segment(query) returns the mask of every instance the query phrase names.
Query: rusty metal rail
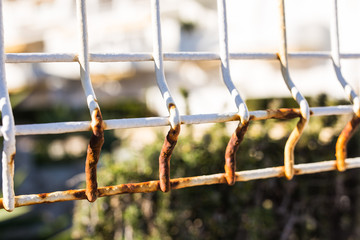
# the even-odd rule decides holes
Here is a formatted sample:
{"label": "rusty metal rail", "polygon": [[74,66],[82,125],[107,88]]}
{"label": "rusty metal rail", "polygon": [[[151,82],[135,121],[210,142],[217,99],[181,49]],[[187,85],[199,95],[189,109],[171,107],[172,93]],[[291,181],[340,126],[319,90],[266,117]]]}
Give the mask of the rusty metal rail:
{"label": "rusty metal rail", "polygon": [[92,121],[91,124],[92,135],[88,147],[85,165],[86,181],[86,196],[89,202],[94,202],[97,198],[98,193],[97,186],[97,164],[99,160],[102,146],[104,142],[104,136],[103,131],[104,131],[102,115],[93,89],[90,77],[88,42],[87,26],[86,7],[86,0],[77,0],[77,11],[79,27],[80,51],[79,50],[78,60],[80,67],[80,71],[81,81],[86,98]]}
{"label": "rusty metal rail", "polygon": [[301,115],[299,121],[294,129],[291,133],[286,143],[284,150],[284,160],[285,174],[286,178],[290,180],[294,176],[294,171],[293,167],[295,162],[294,157],[294,149],[296,144],[300,138],[305,128],[309,121],[310,117],[310,112],[308,103],[304,97],[295,85],[290,76],[289,70],[287,48],[286,22],[285,17],[285,7],[284,0],[279,0],[280,19],[281,39],[280,50],[278,55],[280,63],[281,70],[285,83],[289,90],[292,96],[296,101],[300,107]]}
{"label": "rusty metal rail", "polygon": [[[360,59],[360,53],[340,54],[339,44],[337,0],[333,0],[333,16],[331,20],[331,52],[301,52],[289,53],[287,47],[285,0],[279,0],[279,10],[281,39],[278,53],[229,53],[226,0],[217,0],[219,33],[219,53],[207,52],[175,52],[163,53],[162,46],[160,7],[160,0],[151,0],[150,4],[152,20],[153,53],[90,53],[88,45],[86,0],[76,0],[79,35],[79,49],[77,53],[4,53],[4,39],[2,10],[2,0],[0,0],[0,108],[2,119],[0,135],[3,139],[2,164],[2,189],[3,197],[0,201],[0,207],[10,212],[16,207],[45,203],[85,199],[92,202],[101,197],[129,193],[141,193],[158,191],[167,192],[171,190],[202,185],[223,184],[232,185],[236,182],[277,177],[286,177],[289,181],[295,175],[308,174],[336,170],[341,171],[354,168],[360,168],[360,157],[350,159],[346,159],[346,145],[360,123],[360,101],[358,96],[342,75],[340,59]],[[92,121],[15,125],[6,82],[5,63],[38,63],[40,62],[78,62],[80,69],[80,78]],[[26,135],[58,134],[91,130],[92,135],[89,141],[85,165],[86,181],[86,189],[61,191],[57,192],[15,196],[14,187],[15,136]],[[89,62],[134,62],[137,61],[154,61],[157,84],[170,115],[162,117],[119,119],[103,120],[90,77]],[[158,126],[170,126],[159,157],[159,180],[140,183],[129,183],[113,186],[99,187],[97,183],[97,166],[104,141],[104,130],[127,128],[158,127]],[[204,60],[221,61],[222,79],[237,106],[237,112],[189,115],[181,115],[171,94],[165,78],[164,61],[200,61]],[[171,179],[170,174],[170,159],[180,134],[181,125],[236,121],[240,122],[230,139],[225,151],[224,162],[225,160],[224,173],[210,175]],[[291,95],[298,104],[300,108],[249,111],[245,102],[236,88],[230,73],[230,60],[249,59],[275,60],[280,62],[280,70]],[[288,119],[300,118],[284,148],[284,166],[244,171],[236,171],[236,153],[244,137],[251,121],[274,119]],[[305,59],[315,58],[331,60],[338,80],[353,105],[340,106],[310,107],[290,76],[288,58]],[[351,114],[354,116],[341,133],[336,144],[336,160],[296,165],[294,157],[294,148],[311,117]]]}
{"label": "rusty metal rail", "polygon": [[[85,191],[83,188],[78,190],[71,190],[37,194],[21,195],[15,197],[15,207],[18,207],[37,204],[86,199]],[[102,197],[130,193],[146,193],[160,191],[160,185],[159,181],[147,181],[149,182],[135,183],[129,183],[112,186],[100,187],[98,196]],[[205,185],[226,184],[226,174],[213,174],[201,176],[180,178],[170,180],[170,189],[178,189]],[[285,176],[283,166],[277,167],[235,172],[235,182],[243,182],[261,179],[265,179]],[[328,161],[294,165],[294,175],[300,175],[311,174],[336,170],[336,160]],[[352,158],[350,159],[346,159],[347,169],[360,168],[360,158]],[[0,209],[3,208],[3,200],[0,198]]]}
{"label": "rusty metal rail", "polygon": [[333,0],[333,4],[332,11],[333,16],[330,23],[331,27],[331,45],[332,61],[335,72],[338,80],[352,104],[354,113],[352,118],[345,127],[338,138],[336,145],[336,157],[337,169],[340,171],[346,171],[346,166],[345,161],[347,154],[347,143],[358,127],[360,123],[360,99],[353,89],[343,76],[341,69],[339,40],[338,17],[338,7],[337,0]]}

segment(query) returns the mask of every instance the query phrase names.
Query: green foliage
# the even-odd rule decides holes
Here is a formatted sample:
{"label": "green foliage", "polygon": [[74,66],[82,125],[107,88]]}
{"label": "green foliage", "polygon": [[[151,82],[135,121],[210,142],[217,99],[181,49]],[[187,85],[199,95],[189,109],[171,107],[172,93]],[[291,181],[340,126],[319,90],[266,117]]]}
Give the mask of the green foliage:
{"label": "green foliage", "polygon": [[[102,198],[91,204],[84,201],[78,201],[75,208],[74,223],[72,238],[80,239],[84,238],[95,239],[272,239],[330,239],[334,236],[359,237],[356,233],[359,215],[354,213],[354,209],[360,208],[355,186],[359,184],[358,170],[349,170],[344,174],[333,172],[301,176],[297,176],[291,181],[277,178],[237,183],[231,187],[224,185],[203,186],[176,190],[166,193],[159,192],[138,194],[128,194]],[[195,176],[223,172],[225,148],[229,139],[229,134],[226,129],[227,124],[216,124],[198,139],[193,137],[191,131],[187,135],[181,134],[171,160],[171,178]],[[287,121],[268,120],[252,122],[237,155],[237,170],[248,170],[283,165],[283,149],[289,133],[296,124],[297,120]],[[127,161],[115,160],[111,154],[105,154],[100,161],[104,163],[98,173],[102,185],[114,185],[123,183],[153,180],[158,178],[158,159],[164,136],[160,133],[158,139],[152,144],[147,146],[132,159]],[[297,163],[305,163],[334,159],[336,136],[348,120],[343,117],[325,118],[313,117],[305,133],[299,142],[295,154]],[[349,151],[350,157],[359,154],[359,134],[356,134],[349,144],[354,147]],[[253,102],[259,110],[274,106],[273,101]],[[325,96],[315,100],[312,104],[329,104]],[[333,130],[328,138],[320,136],[326,127]],[[282,100],[274,105],[287,105]],[[193,127],[186,130],[197,129]]]}

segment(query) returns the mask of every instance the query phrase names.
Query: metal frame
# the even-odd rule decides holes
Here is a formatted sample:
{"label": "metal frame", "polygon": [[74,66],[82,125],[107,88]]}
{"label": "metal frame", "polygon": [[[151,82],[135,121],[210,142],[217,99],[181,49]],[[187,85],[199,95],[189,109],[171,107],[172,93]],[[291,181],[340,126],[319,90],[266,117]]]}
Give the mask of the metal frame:
{"label": "metal frame", "polygon": [[[285,177],[290,180],[294,175],[308,174],[336,170],[342,171],[346,169],[360,168],[360,157],[346,160],[346,145],[359,123],[360,108],[359,98],[342,76],[341,72],[340,59],[360,59],[360,53],[341,54],[339,50],[337,6],[338,1],[334,0],[334,12],[332,20],[332,52],[308,52],[288,53],[286,41],[286,29],[284,0],[279,0],[280,5],[279,12],[282,34],[279,53],[229,53],[226,11],[226,0],[218,0],[219,45],[220,49],[219,53],[205,52],[176,52],[166,53],[162,52],[161,33],[160,6],[159,0],[151,0],[151,4],[153,35],[153,53],[101,53],[95,54],[89,53],[88,44],[86,12],[86,0],[77,0],[77,8],[80,38],[79,53],[4,53],[4,39],[2,9],[2,1],[0,1],[0,108],[2,115],[2,124],[0,134],[3,138],[4,148],[2,153],[3,179],[3,197],[0,201],[0,207],[10,212],[16,207],[35,204],[84,199],[93,202],[99,197],[128,193],[161,191],[166,192],[170,190],[203,185],[220,184],[227,184],[231,185],[238,181],[246,181],[276,177]],[[90,113],[91,121],[47,123],[39,124],[15,125],[6,82],[5,63],[38,63],[41,62],[79,62],[81,80]],[[86,173],[86,189],[75,190],[15,196],[13,184],[15,147],[15,136],[26,135],[57,134],[81,131],[92,131],[92,136],[89,143],[85,169]],[[169,116],[163,117],[119,119],[103,120],[101,114],[91,82],[90,75],[89,62],[127,62],[153,61],[155,66],[156,80],[169,112]],[[157,127],[158,126],[170,126],[169,132],[165,139],[159,159],[159,180],[140,183],[132,183],[103,187],[98,187],[96,179],[96,166],[104,139],[102,131],[123,128]],[[209,60],[220,61],[223,80],[233,98],[238,110],[237,112],[189,115],[180,115],[166,82],[164,71],[163,61],[200,61]],[[238,121],[239,125],[230,140],[226,150],[225,163],[225,173],[174,179],[170,179],[169,168],[170,157],[178,138],[181,124],[195,124],[224,122]],[[229,63],[230,59],[234,60],[247,59],[278,60],[285,83],[289,89],[292,96],[299,103],[300,109],[283,109],[248,111],[245,101],[241,97],[231,78]],[[291,134],[285,147],[284,158],[284,166],[236,172],[235,165],[235,155],[238,147],[246,132],[249,122],[258,120],[275,119],[292,119],[299,118],[299,122]],[[288,58],[300,58],[304,59],[315,58],[332,60],[337,77],[353,104],[344,106],[310,107],[293,82],[289,73]],[[339,138],[336,150],[337,154],[337,160],[295,165],[293,149],[310,117],[319,116],[353,114],[353,118],[345,128]]]}
{"label": "metal frame", "polygon": [[15,195],[14,190],[14,160],[16,151],[15,130],[15,125],[9,96],[6,81],[6,77],[4,59],[5,58],[4,51],[4,37],[3,20],[2,1],[0,1],[0,68],[0,108],[2,116],[2,123],[1,132],[4,138],[3,142],[2,161],[2,173],[3,179],[2,183],[3,203],[4,208],[8,211],[13,211],[15,204],[14,199]]}

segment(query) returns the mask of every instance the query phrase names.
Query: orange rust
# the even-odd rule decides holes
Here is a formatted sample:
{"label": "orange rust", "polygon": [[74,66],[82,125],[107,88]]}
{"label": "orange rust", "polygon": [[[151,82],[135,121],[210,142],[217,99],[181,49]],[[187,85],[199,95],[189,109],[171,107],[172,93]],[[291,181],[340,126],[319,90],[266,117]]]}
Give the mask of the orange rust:
{"label": "orange rust", "polygon": [[[75,198],[71,200],[80,200],[85,199],[87,198],[85,192],[85,190],[66,190],[68,191],[63,191],[61,192],[65,195],[71,195]],[[41,203],[50,203],[66,201],[68,200],[57,200],[59,199],[54,200],[46,199],[51,197],[51,193],[41,193],[36,195],[43,200]],[[32,204],[28,204],[26,205],[31,205],[36,204],[38,203],[34,203]]]}
{"label": "orange rust", "polygon": [[69,193],[73,195],[76,199],[86,199],[87,197],[85,191],[86,190],[68,190]]}
{"label": "orange rust", "polygon": [[233,115],[229,120],[230,121],[240,121],[241,119],[239,115],[237,114]]}
{"label": "orange rust", "polygon": [[301,113],[299,109],[293,108],[282,108],[278,109],[270,109],[266,110],[267,114],[270,119],[291,119],[302,116],[301,115]]}
{"label": "orange rust", "polygon": [[147,182],[122,184],[114,186],[110,186],[102,187],[98,189],[99,193],[99,197],[114,195],[114,191],[116,195],[117,194],[137,193],[141,193],[154,192],[160,190],[159,181],[149,181]]}
{"label": "orange rust", "polygon": [[[294,168],[294,174],[297,175],[301,175],[302,171],[299,169]],[[283,175],[284,175],[284,174],[283,173]]]}
{"label": "orange rust", "polygon": [[14,163],[15,155],[17,153],[13,153],[12,155],[11,153],[9,165],[10,163],[11,167]]}
{"label": "orange rust", "polygon": [[171,103],[169,103],[168,108],[169,109],[176,108],[175,104]]}
{"label": "orange rust", "polygon": [[39,196],[39,197],[43,199],[47,197],[49,195],[46,193],[42,193],[37,195]]}
{"label": "orange rust", "polygon": [[348,142],[351,138],[358,127],[360,122],[360,118],[358,116],[354,115],[353,115],[352,119],[347,123],[345,127],[342,131],[338,138],[336,145],[336,155],[335,153],[336,159],[336,167],[338,171],[345,171],[346,169],[346,165],[345,160],[347,156],[347,144]]}
{"label": "orange rust", "polygon": [[171,184],[171,189],[177,189],[180,184],[191,181],[191,178],[188,177],[186,178],[175,179],[171,180],[170,186]]}
{"label": "orange rust", "polygon": [[[78,190],[70,190],[58,192],[35,194],[37,195],[24,195],[15,197],[15,207],[19,207],[24,206],[45,203],[61,202],[65,201],[86,199],[85,189],[80,189]],[[152,181],[137,183],[131,183],[112,186],[101,187],[98,189],[99,197],[110,196],[119,194],[134,193],[146,193],[158,191],[160,190],[159,181]],[[227,183],[225,174],[213,174],[213,175],[189,177],[174,179],[169,182],[172,189],[178,189],[190,187]],[[264,174],[266,174],[261,176],[253,170],[254,176],[247,171],[239,172],[236,176],[236,181],[248,181],[258,179],[274,177],[284,177],[285,166],[280,166],[278,167],[266,168]],[[294,170],[294,174],[305,174],[321,172],[316,166],[311,172],[308,168],[303,168],[298,165]],[[335,161],[327,161],[323,171],[328,171],[330,170],[327,163],[331,163],[333,167],[332,170],[335,169]],[[272,172],[272,168],[276,170],[277,174],[273,174],[267,175],[268,170]],[[3,199],[0,198],[0,209],[4,208],[3,203]],[[314,164],[306,164],[310,166]]]}
{"label": "orange rust", "polygon": [[242,141],[247,130],[249,126],[249,121],[244,124],[241,124],[232,135],[230,139],[226,148],[225,157],[225,167],[224,165],[226,176],[226,180],[228,184],[229,185],[233,185],[235,182],[236,161],[236,153],[238,149],[240,144]]}
{"label": "orange rust", "polygon": [[101,113],[99,109],[95,109],[92,116],[92,124],[91,122],[92,130],[92,135],[89,142],[87,152],[86,162],[85,166],[86,182],[86,196],[89,202],[94,202],[97,198],[98,194],[97,183],[97,164],[99,159],[102,146],[104,142],[104,127]]}
{"label": "orange rust", "polygon": [[297,143],[300,138],[301,134],[302,133],[306,123],[306,119],[304,118],[300,115],[300,119],[297,124],[296,127],[291,133],[286,143],[284,151],[284,169],[285,175],[288,180],[292,179],[294,175],[294,150]]}
{"label": "orange rust", "polygon": [[171,155],[174,149],[177,142],[178,136],[180,132],[180,125],[177,125],[175,129],[170,129],[166,137],[165,138],[159,158],[159,173],[160,187],[161,191],[166,192],[170,191],[170,161]]}

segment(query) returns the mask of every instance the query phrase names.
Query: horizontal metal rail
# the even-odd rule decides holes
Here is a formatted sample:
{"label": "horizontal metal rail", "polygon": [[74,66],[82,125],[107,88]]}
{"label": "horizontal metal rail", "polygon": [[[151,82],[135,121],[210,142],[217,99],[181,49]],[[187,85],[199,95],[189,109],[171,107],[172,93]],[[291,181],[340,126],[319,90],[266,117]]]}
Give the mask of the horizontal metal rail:
{"label": "horizontal metal rail", "polygon": [[[90,121],[78,121],[76,122],[62,122],[37,124],[15,125],[15,136],[28,135],[59,134],[86,131],[91,131]],[[104,120],[104,130],[136,128],[149,127],[170,126],[169,117],[147,117],[145,118],[136,118],[120,119]],[[209,114],[185,115],[181,116],[181,124],[194,124],[217,123],[232,121],[238,121],[240,120],[237,112],[229,112],[231,113],[216,114],[218,113]],[[251,111],[249,112],[251,120],[282,119],[287,119],[299,117],[300,113],[299,109],[279,109],[275,110],[263,110]],[[314,107],[310,108],[311,116],[324,116],[337,115],[350,114],[354,111],[351,105],[342,105],[338,106]],[[285,117],[282,117],[285,111],[290,111],[294,114],[289,114]],[[2,136],[1,131],[0,136]]]}
{"label": "horizontal metal rail", "polygon": [[[52,62],[78,62],[78,54],[74,53],[7,53],[5,56],[5,63],[29,63]],[[121,62],[154,61],[153,53],[89,53],[89,62]],[[220,60],[220,56],[218,53],[208,52],[163,52],[163,60],[168,61],[201,61]],[[278,56],[277,53],[260,52],[258,53],[229,53],[229,58],[233,60],[278,60]],[[289,52],[288,57],[292,59],[331,59],[332,57],[331,52]],[[360,53],[343,53],[339,55],[341,59],[356,59],[360,58]]]}
{"label": "horizontal metal rail", "polygon": [[[75,190],[59,191],[55,192],[25,195],[19,195],[15,197],[15,207],[18,207],[37,204],[59,202],[86,199],[85,189]],[[160,190],[159,181],[150,181],[148,182],[123,184],[98,188],[99,193],[99,197],[102,197],[128,193],[146,193],[158,191]],[[225,172],[222,174],[216,174],[192,177],[179,178],[170,180],[170,185],[171,189],[178,189],[203,185],[226,184]],[[265,179],[279,177],[284,177],[284,169],[283,165],[278,167],[274,167],[261,169],[242,171],[235,172],[235,181],[239,182],[243,182],[260,179]],[[294,165],[294,175],[303,175],[336,170],[336,161],[333,160],[329,161]],[[346,159],[347,169],[360,168],[360,158],[349,158],[351,159]],[[0,198],[0,209],[3,208],[3,200]]]}

